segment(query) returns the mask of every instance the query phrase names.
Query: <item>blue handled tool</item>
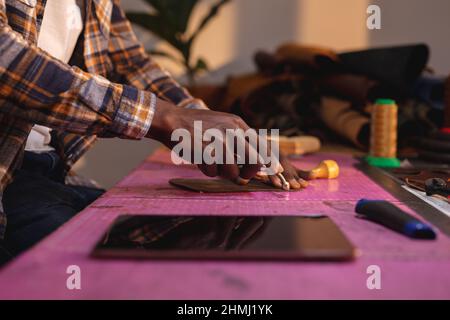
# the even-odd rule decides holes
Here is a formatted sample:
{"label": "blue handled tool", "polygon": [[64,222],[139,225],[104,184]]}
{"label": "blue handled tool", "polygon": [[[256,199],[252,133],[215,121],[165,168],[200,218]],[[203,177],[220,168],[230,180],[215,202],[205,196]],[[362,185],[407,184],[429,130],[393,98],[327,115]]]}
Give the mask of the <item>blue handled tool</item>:
{"label": "blue handled tool", "polygon": [[382,200],[374,200],[360,199],[356,205],[355,210],[361,217],[375,222],[385,226],[391,229],[406,235],[412,238],[427,239],[436,239],[436,234],[432,228],[432,227],[422,222],[389,202]]}

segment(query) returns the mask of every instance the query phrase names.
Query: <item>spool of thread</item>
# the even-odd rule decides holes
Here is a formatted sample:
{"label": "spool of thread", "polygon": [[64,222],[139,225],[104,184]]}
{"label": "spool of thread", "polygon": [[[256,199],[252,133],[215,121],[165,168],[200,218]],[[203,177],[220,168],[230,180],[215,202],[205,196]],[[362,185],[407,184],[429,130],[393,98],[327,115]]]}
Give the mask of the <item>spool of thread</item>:
{"label": "spool of thread", "polygon": [[397,118],[398,108],[394,100],[388,99],[378,99],[375,104],[372,111],[371,124],[370,150],[367,159],[371,165],[383,167],[397,167],[401,164],[397,158]]}

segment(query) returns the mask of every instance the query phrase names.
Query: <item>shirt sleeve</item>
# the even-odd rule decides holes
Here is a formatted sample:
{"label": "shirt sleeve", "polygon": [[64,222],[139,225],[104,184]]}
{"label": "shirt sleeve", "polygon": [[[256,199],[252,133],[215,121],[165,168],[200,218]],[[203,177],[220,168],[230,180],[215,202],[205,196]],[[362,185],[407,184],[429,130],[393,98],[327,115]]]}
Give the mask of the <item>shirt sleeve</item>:
{"label": "shirt sleeve", "polygon": [[167,100],[178,106],[195,109],[208,109],[202,100],[193,98],[187,90],[177,83],[171,76],[171,75],[156,63],[145,50],[133,31],[130,23],[120,6],[120,0],[113,0],[113,5],[111,21],[109,49],[110,55],[114,65],[116,73],[126,79],[128,83],[142,90],[150,90],[160,98]]}
{"label": "shirt sleeve", "polygon": [[87,73],[76,67],[72,67],[54,58],[34,45],[30,44],[19,34],[12,30],[8,24],[5,7],[5,0],[0,0],[0,112],[12,114],[21,119],[52,128],[84,135],[113,136],[131,139],[140,139],[146,135],[150,127],[155,109],[156,97],[153,93],[130,86],[113,83],[98,75]]}

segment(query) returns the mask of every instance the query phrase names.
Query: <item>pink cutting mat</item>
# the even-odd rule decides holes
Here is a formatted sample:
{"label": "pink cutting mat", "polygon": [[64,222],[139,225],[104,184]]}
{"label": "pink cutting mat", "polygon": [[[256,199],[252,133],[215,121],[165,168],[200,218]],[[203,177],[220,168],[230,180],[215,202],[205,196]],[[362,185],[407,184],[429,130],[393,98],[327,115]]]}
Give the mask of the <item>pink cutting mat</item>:
{"label": "pink cutting mat", "polygon": [[[355,218],[354,203],[361,198],[386,199],[406,209],[405,206],[352,166],[357,162],[348,156],[336,154],[318,154],[294,161],[296,165],[304,169],[313,168],[321,159],[335,159],[340,164],[341,174],[338,180],[314,180],[306,190],[294,193],[269,192],[230,194],[204,194],[178,189],[168,184],[168,178],[203,176],[192,166],[173,166],[168,152],[158,151],[125,178],[115,187],[60,229],[0,271],[0,299],[32,298],[81,299],[310,299],[318,298],[350,299],[411,298],[450,299],[450,239],[439,232],[437,241],[420,241],[410,239],[370,222]],[[200,262],[107,260],[97,260],[89,257],[92,248],[112,221],[121,213],[152,214],[291,215],[328,214],[360,250],[361,255],[355,262],[337,263],[273,262],[234,262],[204,261]],[[366,268],[371,265],[378,265],[381,269],[381,290],[369,290],[366,285],[367,277]],[[67,269],[71,264],[81,267],[81,290],[66,289]]]}

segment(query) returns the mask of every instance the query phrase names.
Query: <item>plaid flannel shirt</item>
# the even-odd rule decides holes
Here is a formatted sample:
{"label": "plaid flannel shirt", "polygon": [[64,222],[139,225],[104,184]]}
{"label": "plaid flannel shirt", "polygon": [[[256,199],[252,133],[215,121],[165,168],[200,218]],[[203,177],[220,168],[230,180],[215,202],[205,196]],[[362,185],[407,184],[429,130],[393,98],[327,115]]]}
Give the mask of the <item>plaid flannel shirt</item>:
{"label": "plaid flannel shirt", "polygon": [[[20,164],[26,140],[33,125],[38,124],[52,128],[62,154],[68,166],[72,165],[93,143],[96,137],[118,137],[130,139],[139,139],[145,136],[150,127],[155,108],[156,96],[168,100],[181,107],[198,108],[206,108],[202,101],[195,99],[151,59],[137,39],[120,6],[120,0],[85,0],[84,13],[83,50],[82,55],[85,68],[81,68],[62,63],[36,46],[38,36],[45,8],[45,0],[0,0],[0,196],[5,187],[12,179],[13,172]],[[6,224],[6,216],[0,206],[0,239],[3,235]],[[114,82],[107,79],[121,79]]]}

